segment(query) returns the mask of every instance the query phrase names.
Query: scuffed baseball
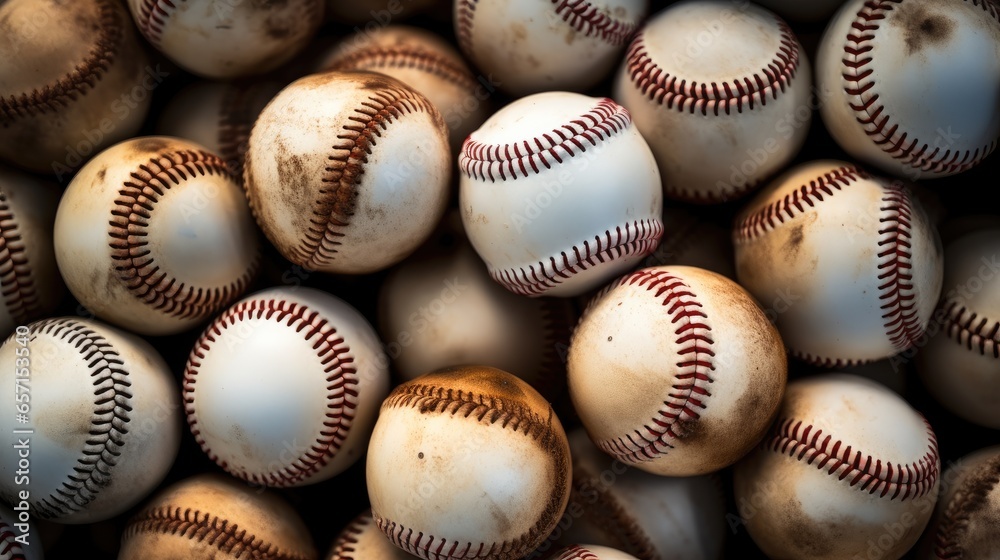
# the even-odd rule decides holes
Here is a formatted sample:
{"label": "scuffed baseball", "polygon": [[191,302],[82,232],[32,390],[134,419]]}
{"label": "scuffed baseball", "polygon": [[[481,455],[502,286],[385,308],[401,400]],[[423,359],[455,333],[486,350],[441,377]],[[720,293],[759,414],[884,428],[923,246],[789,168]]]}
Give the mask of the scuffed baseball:
{"label": "scuffed baseball", "polygon": [[151,136],[128,140],[105,150],[80,170],[66,189],[55,218],[54,237],[56,260],[67,286],[81,304],[100,318],[141,334],[173,334],[197,325],[241,295],[257,270],[259,259],[259,239],[245,198],[221,157],[194,143],[175,138]]}
{"label": "scuffed baseball", "polygon": [[298,513],[282,498],[274,493],[256,488],[226,476],[215,474],[200,474],[177,482],[161,491],[130,519],[123,532],[118,560],[148,560],[248,558],[303,560],[317,560],[318,554],[308,529]]}
{"label": "scuffed baseball", "polygon": [[962,172],[978,164],[995,149],[1000,133],[1000,10],[994,2],[953,0],[934,2],[918,0],[888,1],[848,0],[830,20],[817,51],[817,87],[823,99],[819,109],[827,129],[839,145],[853,157],[877,167],[890,174],[911,179],[941,177]]}
{"label": "scuffed baseball", "polygon": [[7,560],[43,560],[44,556],[41,539],[32,520],[30,506],[20,503],[19,498],[13,505],[19,509],[15,512],[0,502],[0,559]]}
{"label": "scuffed baseball", "polygon": [[[0,457],[0,499],[15,505],[21,501],[19,491],[28,489],[31,518],[76,524],[105,521],[129,509],[153,491],[169,471],[179,449],[182,405],[170,370],[153,346],[136,335],[87,319],[65,317],[38,321],[18,330],[0,346],[0,385],[11,388],[10,398],[0,400],[0,415],[14,428],[32,430],[28,435],[5,430],[0,435],[0,444],[6,450]],[[16,405],[27,403],[27,422],[15,423]],[[29,387],[16,393],[28,395],[28,400],[15,403],[15,385]],[[27,469],[21,461],[27,453]]]}
{"label": "scuffed baseball", "polygon": [[491,276],[511,292],[529,296],[575,296],[591,290],[632,267],[654,251],[663,234],[661,180],[652,154],[634,125],[628,111],[610,99],[563,92],[546,92],[522,98],[499,110],[465,141],[458,163],[460,171],[459,201],[465,230],[472,245],[488,267]]}
{"label": "scuffed baseball", "polygon": [[943,263],[941,241],[918,201],[904,184],[875,176],[849,163],[827,160],[800,164],[774,180],[747,205],[736,218],[733,231],[738,282],[763,303],[785,294],[788,302],[776,316],[776,324],[791,354],[823,367],[840,367],[887,358],[914,346],[923,336],[942,288]]}
{"label": "scuffed baseball", "polygon": [[193,348],[184,371],[183,394],[189,427],[204,452],[230,474],[249,482],[275,487],[299,486],[327,480],[353,464],[364,452],[379,406],[389,389],[388,362],[373,328],[359,312],[339,298],[311,288],[270,288],[243,299],[226,310],[208,327]]}
{"label": "scuffed baseball", "polygon": [[397,547],[427,560],[461,559],[475,555],[500,560],[514,560],[533,550],[553,529],[567,504],[571,480],[570,450],[561,424],[549,404],[527,384],[509,373],[489,367],[464,367],[431,373],[396,387],[384,402],[368,449],[366,475],[373,517],[377,525]]}
{"label": "scuffed baseball", "polygon": [[0,158],[33,171],[54,174],[61,180],[103,148],[137,134],[149,109],[153,89],[168,75],[158,67],[153,68],[140,45],[126,10],[117,0],[84,0],[64,1],[8,0],[0,4]]}
{"label": "scuffed baseball", "polygon": [[917,370],[928,391],[950,411],[971,422],[995,429],[1000,429],[1000,314],[1000,228],[985,228],[957,238],[945,248],[943,292],[941,301],[933,316],[926,345],[917,351]]}
{"label": "scuffed baseball", "polygon": [[17,325],[23,325],[51,314],[62,300],[65,293],[65,287],[56,264],[52,235],[52,230],[61,191],[57,185],[0,164],[0,336],[5,337],[13,332]]}
{"label": "scuffed baseball", "polygon": [[803,49],[789,26],[778,16],[749,2],[735,3],[724,0],[691,0],[673,5],[657,14],[639,30],[617,75],[614,88],[616,99],[632,113],[635,123],[656,156],[666,197],[700,203],[715,203],[739,198],[785,167],[791,161],[805,141],[811,119],[811,67]]}
{"label": "scuffed baseball", "polygon": [[736,283],[720,275],[697,268],[677,266],[645,268],[618,278],[594,298],[573,332],[567,362],[569,393],[576,411],[593,442],[606,453],[626,464],[657,475],[687,476],[715,472],[737,461],[759,442],[775,417],[787,378],[787,356],[780,336],[751,296]]}
{"label": "scuffed baseball", "polygon": [[243,1],[227,0],[128,0],[128,5],[136,25],[148,42],[182,68],[199,76],[214,79],[229,79],[260,74],[277,68],[294,57],[306,46],[323,21],[324,0]]}
{"label": "scuffed baseball", "polygon": [[441,218],[448,200],[451,165],[446,126],[438,110],[423,96],[393,77],[367,72],[329,72],[302,77],[281,91],[260,114],[251,133],[243,174],[250,201],[263,232],[285,258],[306,269],[331,273],[364,274],[382,270],[402,260],[428,238]]}
{"label": "scuffed baseball", "polygon": [[940,462],[936,437],[928,422],[901,397],[876,382],[845,374],[828,374],[790,382],[774,429],[747,458],[736,465],[734,472],[735,502],[753,504],[754,510],[743,515],[743,522],[755,542],[770,558],[809,558],[818,560],[868,557],[873,549],[880,559],[898,560],[915,544],[931,516],[939,491]]}
{"label": "scuffed baseball", "polygon": [[930,560],[943,560],[957,558],[996,558],[1000,553],[1000,533],[997,529],[1000,524],[1000,446],[992,446],[971,453],[959,459],[946,469],[942,477],[941,493],[922,546],[927,554],[921,557]]}
{"label": "scuffed baseball", "polygon": [[363,559],[392,560],[412,560],[416,557],[395,546],[379,529],[372,518],[371,510],[368,509],[353,520],[338,534],[325,558],[327,560],[359,560]]}
{"label": "scuffed baseball", "polygon": [[603,546],[589,545],[571,545],[553,554],[552,560],[638,560],[633,556],[613,548]]}

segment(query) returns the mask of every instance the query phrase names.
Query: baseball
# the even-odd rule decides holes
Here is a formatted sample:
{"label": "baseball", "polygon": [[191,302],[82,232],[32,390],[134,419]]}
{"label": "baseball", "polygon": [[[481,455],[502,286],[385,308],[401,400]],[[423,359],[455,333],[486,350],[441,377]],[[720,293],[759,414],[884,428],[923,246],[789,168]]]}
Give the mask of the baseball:
{"label": "baseball", "polygon": [[614,83],[615,98],[632,113],[635,123],[655,155],[667,197],[698,203],[716,203],[740,197],[786,166],[804,143],[811,118],[811,70],[806,54],[789,26],[775,14],[748,2],[736,3],[720,0],[692,0],[669,6],[646,23],[632,42]]}
{"label": "baseball", "polygon": [[259,74],[275,69],[298,54],[312,38],[323,20],[324,0],[245,1],[193,0],[128,0],[128,5],[136,25],[148,42],[182,68],[199,76],[214,79],[230,79]]}
{"label": "baseball", "polygon": [[466,137],[486,120],[490,109],[489,99],[494,85],[477,80],[460,54],[444,39],[434,34],[415,27],[392,25],[368,34],[351,36],[345,39],[323,59],[320,65],[320,71],[365,71],[378,72],[400,80],[427,98],[443,116],[449,131],[449,138],[453,153],[457,153]]}
{"label": "baseball", "polygon": [[823,367],[838,367],[887,358],[911,347],[923,336],[941,291],[943,270],[941,241],[918,201],[904,184],[870,175],[854,165],[836,161],[814,161],[792,168],[773,181],[748,204],[735,219],[734,234],[737,280],[764,305],[786,296],[775,322],[791,354]]}
{"label": "baseball", "polygon": [[140,137],[115,145],[92,159],[72,180],[62,198],[55,218],[54,239],[57,264],[70,290],[80,303],[99,317],[140,334],[173,334],[197,325],[242,294],[255,273],[259,262],[258,239],[245,197],[231,175],[223,159],[196,144],[172,137]]}
{"label": "baseball", "polygon": [[932,320],[935,330],[925,346],[917,350],[917,370],[929,392],[951,412],[971,422],[994,429],[1000,429],[1000,347],[1000,228],[987,228],[964,235],[949,244],[944,251],[944,294]]}
{"label": "baseball", "polygon": [[590,545],[573,545],[556,552],[552,557],[553,560],[637,560],[636,557],[630,555],[624,552],[609,547]]}
{"label": "baseball", "polygon": [[151,68],[123,6],[117,0],[82,0],[66,1],[6,0],[0,4],[0,158],[36,172],[53,173],[62,178],[103,148],[135,135],[140,129],[150,106],[151,90],[165,77],[158,68]]}
{"label": "baseball", "polygon": [[753,503],[756,512],[742,520],[755,542],[771,558],[843,559],[868,556],[870,547],[881,553],[880,558],[897,560],[915,544],[928,521],[938,494],[940,462],[936,437],[928,422],[901,397],[876,382],[845,374],[827,374],[789,382],[775,428],[748,457],[734,467],[734,486],[737,503]]}
{"label": "baseball", "polygon": [[359,560],[366,559],[389,560],[411,560],[415,557],[399,548],[389,541],[376,525],[369,509],[364,512],[354,519],[340,532],[324,560]]}
{"label": "baseball", "polygon": [[37,538],[34,524],[30,520],[30,514],[27,508],[14,512],[0,501],[0,560],[42,560],[44,556],[42,544]]}
{"label": "baseball", "polygon": [[679,266],[645,268],[619,278],[594,297],[572,335],[567,364],[569,392],[576,412],[596,446],[622,463],[658,475],[687,476],[715,472],[737,461],[759,442],[775,417],[787,379],[787,356],[781,338],[752,297],[736,283],[720,275],[697,268]]}
{"label": "baseball", "polygon": [[611,72],[648,9],[648,0],[604,0],[552,2],[540,0],[454,0],[453,16],[456,36],[462,52],[484,73],[495,78],[501,89],[515,97],[546,91],[585,91],[596,85]]}
{"label": "baseball", "polygon": [[52,230],[61,191],[57,185],[0,164],[0,336],[6,338],[16,327],[51,314],[61,301],[65,293],[65,287],[57,267],[53,247]]}
{"label": "baseball", "polygon": [[461,217],[469,239],[495,280],[514,293],[530,296],[576,296],[599,286],[632,267],[654,251],[663,233],[660,177],[651,151],[633,124],[628,111],[610,99],[563,92],[546,92],[522,98],[499,110],[465,141],[459,160]]}
{"label": "baseball", "polygon": [[527,384],[509,373],[489,367],[464,367],[431,373],[396,387],[384,402],[368,448],[366,476],[373,517],[380,530],[399,548],[427,560],[439,560],[484,557],[500,560],[518,559],[538,546],[556,525],[568,501],[571,479],[570,449],[561,424],[549,404]]}
{"label": "baseball", "polygon": [[179,398],[169,367],[151,345],[134,335],[91,320],[67,317],[43,320],[18,329],[0,348],[0,385],[11,388],[11,398],[0,400],[0,415],[16,429],[0,432],[0,444],[6,451],[0,458],[0,498],[17,508],[25,501],[33,518],[54,520],[63,523],[92,523],[112,518],[138,503],[163,480],[175,459],[180,443],[181,413]]}
{"label": "baseball", "polygon": [[318,554],[308,529],[298,513],[283,499],[276,494],[251,487],[240,481],[218,474],[202,474],[182,480],[162,490],[131,518],[124,530],[118,560],[150,560],[247,558],[301,560],[317,560]]}
{"label": "baseball", "polygon": [[833,16],[824,33],[817,55],[817,86],[825,101],[819,105],[823,121],[836,142],[853,157],[871,164],[892,175],[913,179],[940,177],[962,172],[977,164],[995,149],[1000,132],[1000,11],[993,1],[850,0]]}
{"label": "baseball", "polygon": [[946,469],[942,478],[942,488],[934,516],[925,537],[929,553],[926,558],[936,560],[963,558],[996,558],[1000,553],[1000,535],[997,530],[1000,513],[1000,446],[994,446],[976,451],[959,459],[957,463]]}
{"label": "baseball", "polygon": [[243,173],[248,195],[264,233],[286,259],[306,269],[331,273],[364,274],[382,270],[402,260],[426,240],[442,217],[447,204],[452,163],[448,145],[447,128],[438,110],[423,96],[394,78],[369,72],[328,72],[301,78],[282,90],[260,114],[251,133]]}
{"label": "baseball", "polygon": [[360,313],[338,298],[315,289],[300,287],[295,289],[273,288],[252,295],[231,306],[214,321],[195,344],[183,375],[183,394],[189,427],[206,455],[235,477],[271,487],[298,486],[323,481],[343,471],[362,455],[380,404],[388,392],[388,363],[374,330]]}

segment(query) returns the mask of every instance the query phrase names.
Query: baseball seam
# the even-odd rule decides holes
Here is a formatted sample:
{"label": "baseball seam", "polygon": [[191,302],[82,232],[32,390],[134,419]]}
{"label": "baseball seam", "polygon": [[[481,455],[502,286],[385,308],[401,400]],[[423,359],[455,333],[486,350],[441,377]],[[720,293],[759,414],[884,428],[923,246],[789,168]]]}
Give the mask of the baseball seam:
{"label": "baseball seam", "polygon": [[5,193],[0,192],[0,295],[8,312],[15,323],[23,323],[40,314],[41,311],[30,262],[26,252],[26,246],[22,237],[16,218],[11,210]]}
{"label": "baseball seam", "polygon": [[[359,378],[350,347],[333,326],[317,312],[297,303],[279,300],[267,299],[240,302],[228,310],[211,324],[196,344],[189,358],[183,380],[183,395],[188,423],[197,442],[210,459],[234,476],[248,481],[275,486],[288,486],[301,481],[323,468],[336,454],[347,437],[356,412]],[[326,372],[326,411],[319,434],[308,450],[276,472],[260,473],[245,471],[222,461],[209,446],[201,434],[195,405],[198,373],[203,361],[227,328],[236,326],[237,322],[251,319],[272,321],[295,329],[306,341],[311,343]]]}
{"label": "baseball seam", "polygon": [[80,511],[96,498],[101,491],[111,483],[114,469],[125,445],[132,408],[131,380],[123,359],[109,341],[83,324],[71,319],[48,319],[30,326],[32,340],[41,334],[63,340],[76,348],[87,365],[95,397],[94,410],[82,455],[65,482],[49,496],[35,503],[35,509],[43,519],[64,516]]}
{"label": "baseball seam", "polygon": [[161,270],[148,247],[149,221],[158,202],[172,187],[200,176],[217,175],[232,179],[225,162],[217,156],[198,150],[181,150],[157,155],[130,173],[131,179],[124,182],[114,203],[109,222],[109,245],[116,275],[134,296],[157,310],[179,319],[203,317],[213,313],[246,288],[257,269],[258,260],[256,256],[240,277],[230,284],[221,288],[205,288],[189,286]]}
{"label": "baseball seam", "polygon": [[786,418],[778,421],[773,435],[762,444],[766,449],[803,461],[819,470],[828,467],[827,474],[848,481],[849,486],[868,491],[872,496],[879,492],[879,498],[889,496],[889,500],[921,497],[931,491],[935,486],[939,473],[937,440],[929,424],[924,420],[928,441],[928,452],[912,464],[895,464],[878,459],[838,440],[834,441],[832,435],[823,436],[823,430],[793,418]]}
{"label": "baseball seam", "polygon": [[622,462],[633,464],[652,460],[667,454],[675,446],[669,441],[684,438],[690,425],[697,422],[711,395],[709,385],[715,381],[710,374],[715,371],[712,329],[703,306],[690,286],[679,277],[663,271],[645,269],[627,275],[614,282],[601,297],[624,285],[642,287],[655,298],[662,298],[662,304],[676,328],[673,333],[677,359],[670,392],[660,408],[648,423],[626,435],[597,442],[602,450]]}
{"label": "baseball seam", "polygon": [[573,491],[581,497],[588,488],[595,493],[596,498],[585,511],[598,526],[609,529],[618,540],[616,547],[640,560],[658,560],[659,556],[654,544],[633,515],[629,514],[627,509],[593,473],[581,468],[576,468],[573,477]]}
{"label": "baseball seam", "polygon": [[614,231],[607,230],[601,235],[595,235],[592,240],[588,239],[555,256],[549,257],[548,262],[541,261],[525,266],[502,269],[489,266],[489,274],[496,281],[514,293],[533,297],[541,295],[579,273],[614,260],[631,256],[644,257],[654,250],[662,235],[663,227],[659,220],[645,219],[626,223],[622,226],[616,226]]}
{"label": "baseball seam", "polygon": [[[901,130],[899,122],[893,122],[884,105],[878,103],[880,95],[875,91],[876,81],[873,76],[875,71],[872,67],[876,33],[880,26],[879,22],[903,0],[868,0],[858,11],[846,36],[844,47],[843,69],[844,91],[849,97],[848,103],[857,121],[874,144],[891,157],[914,168],[935,173],[956,173],[971,168],[994,150],[996,146],[996,140],[972,151],[966,151],[946,149],[941,154],[941,146],[932,148],[909,132]],[[995,19],[1000,20],[997,8],[988,1],[966,0],[988,12]]]}
{"label": "baseball seam", "polygon": [[467,92],[473,92],[479,84],[470,72],[458,62],[430,51],[408,46],[398,47],[374,47],[358,51],[339,58],[328,66],[328,70],[341,71],[374,70],[381,68],[393,68],[417,70],[437,77]]}
{"label": "baseball seam", "polygon": [[988,318],[968,309],[957,301],[946,302],[945,309],[944,326],[948,337],[971,351],[977,351],[984,356],[990,356],[995,359],[1000,358],[1000,321],[993,321]]}
{"label": "baseball seam", "polygon": [[25,560],[25,551],[15,539],[18,535],[14,532],[12,527],[0,518],[0,558],[12,560]]}
{"label": "baseball seam", "polygon": [[99,0],[99,30],[94,44],[86,58],[67,74],[54,82],[28,92],[10,96],[6,98],[0,97],[0,124],[5,128],[14,123],[18,118],[35,116],[64,109],[95,87],[114,62],[125,37],[125,32],[119,8],[113,0]]}
{"label": "baseball seam", "polygon": [[878,280],[884,282],[878,286],[884,327],[891,342],[898,351],[906,350],[915,344],[924,334],[916,304],[916,287],[913,283],[912,237],[911,232],[913,215],[909,196],[902,186],[894,183],[887,186],[882,200],[878,247]]}
{"label": "baseball seam", "polygon": [[945,508],[942,519],[934,536],[934,552],[939,560],[950,560],[963,558],[965,554],[961,541],[966,532],[973,513],[979,511],[987,500],[990,493],[1000,482],[1000,457],[995,457],[983,466],[982,471],[971,474],[972,480],[967,480],[956,492]]}
{"label": "baseball seam", "polygon": [[408,89],[389,86],[373,93],[355,109],[338,135],[327,164],[318,197],[302,240],[292,251],[298,264],[309,270],[321,269],[335,259],[353,214],[358,196],[358,187],[373,148],[391,124],[409,114],[429,113],[440,119],[436,110],[426,98]]}
{"label": "baseball seam", "polygon": [[590,550],[579,545],[569,545],[555,560],[600,560],[600,557],[595,554]]}
{"label": "baseball seam", "polygon": [[221,552],[236,558],[265,558],[277,560],[309,560],[310,556],[282,550],[273,543],[269,543],[236,524],[212,514],[188,508],[164,506],[143,511],[130,521],[122,536],[122,543],[141,533],[158,533],[187,538],[197,542],[213,546]]}
{"label": "baseball seam", "polygon": [[373,525],[374,521],[370,509],[353,520],[343,530],[337,538],[329,555],[325,560],[355,560],[355,554],[358,552],[356,547],[359,542],[360,537],[368,527]]}

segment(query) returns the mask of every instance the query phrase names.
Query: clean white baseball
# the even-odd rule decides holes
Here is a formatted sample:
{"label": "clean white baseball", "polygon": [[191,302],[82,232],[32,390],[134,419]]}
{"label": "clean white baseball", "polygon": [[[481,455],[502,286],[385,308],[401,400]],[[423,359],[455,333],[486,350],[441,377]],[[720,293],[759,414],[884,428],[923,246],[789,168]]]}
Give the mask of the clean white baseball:
{"label": "clean white baseball", "polygon": [[225,311],[208,327],[193,348],[184,372],[183,394],[189,427],[204,452],[230,474],[248,481],[274,487],[299,486],[323,481],[345,470],[363,454],[382,399],[389,393],[388,360],[372,327],[359,312],[340,299],[315,289],[301,287],[293,289],[273,288],[248,296]]}
{"label": "clean white baseball", "polygon": [[264,73],[278,67],[291,59],[307,45],[323,21],[324,0],[240,1],[196,0],[127,0],[136,25],[150,44],[184,69],[201,76],[214,79],[229,79]]}
{"label": "clean white baseball", "polygon": [[553,554],[552,560],[637,560],[635,557],[616,549],[603,546],[589,545],[571,545]]}
{"label": "clean white baseball", "polygon": [[51,314],[63,299],[65,288],[56,264],[52,235],[53,224],[61,193],[59,186],[31,175],[0,165],[0,336],[5,337],[14,331],[15,327]]}
{"label": "clean white baseball", "polygon": [[263,232],[285,258],[306,269],[334,273],[363,274],[382,270],[402,260],[428,238],[442,217],[448,201],[452,163],[447,138],[447,128],[438,110],[422,95],[394,78],[369,72],[329,72],[303,77],[285,88],[265,108],[252,128],[243,176],[251,204]]}
{"label": "clean white baseball", "polygon": [[615,81],[615,98],[631,112],[637,127],[655,154],[667,197],[699,203],[714,203],[738,198],[787,165],[804,143],[811,119],[811,70],[805,52],[789,26],[775,14],[748,2],[736,3],[723,0],[693,0],[672,5],[645,24],[631,44]]}
{"label": "clean white baseball", "polygon": [[481,70],[496,79],[501,89],[516,97],[543,91],[585,91],[597,84],[611,72],[639,24],[648,11],[648,0],[454,0],[454,19],[455,31],[461,51]]}
{"label": "clean white baseball", "polygon": [[17,330],[0,348],[0,385],[11,389],[11,398],[0,400],[0,411],[6,425],[27,429],[30,434],[6,430],[0,435],[0,444],[6,450],[0,458],[0,498],[10,504],[20,503],[19,490],[30,489],[29,503],[32,517],[67,523],[91,523],[112,518],[138,503],[160,483],[171,467],[179,448],[181,421],[180,397],[168,366],[150,344],[134,335],[91,320],[66,317],[39,321]]}
{"label": "clean white baseball", "polygon": [[433,372],[396,387],[383,403],[367,452],[366,477],[374,521],[397,547],[427,560],[479,558],[515,560],[532,551],[552,531],[566,507],[571,483],[570,453],[565,433],[550,404],[529,385],[509,373],[489,367],[464,367]]}
{"label": "clean white baseball", "polygon": [[911,179],[947,176],[972,168],[995,149],[1000,131],[1000,10],[992,0],[953,0],[934,2],[919,0],[850,0],[835,14],[825,30],[817,55],[817,80],[822,118],[832,136],[846,152],[891,174]]}
{"label": "clean white baseball", "polygon": [[924,547],[927,555],[922,557],[931,560],[994,558],[1000,557],[1000,534],[997,529],[1000,518],[1000,446],[993,446],[970,453],[948,467],[942,477],[942,488],[934,516],[925,537]]}
{"label": "clean white baseball", "polygon": [[31,517],[30,505],[18,503],[13,504],[20,509],[15,512],[0,502],[0,560],[40,560],[44,558],[42,544]]}
{"label": "clean white baseball", "polygon": [[547,92],[524,97],[499,110],[465,141],[459,160],[461,217],[469,239],[496,281],[514,293],[531,296],[575,296],[593,289],[633,266],[654,251],[663,233],[661,180],[652,153],[635,127],[627,110],[610,99],[563,92]]}
{"label": "clean white baseball", "polygon": [[944,294],[932,320],[936,332],[917,353],[917,370],[930,393],[950,411],[967,420],[994,429],[1000,429],[1000,314],[1000,228],[986,228],[960,237],[947,246],[944,253]]}
{"label": "clean white baseball", "polygon": [[416,557],[395,546],[379,529],[375,523],[370,508],[354,519],[338,535],[324,560],[362,560],[367,559],[390,560],[412,560]]}
{"label": "clean white baseball", "polygon": [[734,463],[760,441],[776,415],[787,378],[787,355],[780,336],[751,296],[732,280],[702,269],[680,266],[644,268],[619,278],[595,297],[573,332],[567,362],[569,393],[576,411],[592,440],[606,453],[624,463],[655,475],[684,476],[714,472]]}
{"label": "clean white baseball", "polygon": [[116,145],[99,154],[80,170],[66,189],[55,218],[54,237],[56,260],[67,286],[80,303],[101,318],[142,334],[173,334],[197,325],[242,294],[258,268],[258,238],[246,199],[222,159],[197,144],[172,137],[139,137]]}
{"label": "clean white baseball", "polygon": [[736,503],[752,503],[756,511],[742,519],[755,543],[771,558],[809,558],[819,560],[867,557],[873,547],[880,558],[897,560],[915,544],[931,516],[938,495],[940,462],[936,437],[928,422],[901,397],[876,382],[845,374],[827,374],[790,382],[775,427],[756,450],[734,468],[734,486]]}
{"label": "clean white baseball", "polygon": [[824,367],[839,367],[886,358],[912,347],[924,334],[941,291],[943,268],[941,241],[918,201],[904,184],[870,175],[854,165],[836,161],[815,161],[796,166],[774,180],[743,209],[734,224],[737,280],[761,302],[773,301],[780,294],[787,294],[789,303],[776,316],[777,326],[792,355]]}

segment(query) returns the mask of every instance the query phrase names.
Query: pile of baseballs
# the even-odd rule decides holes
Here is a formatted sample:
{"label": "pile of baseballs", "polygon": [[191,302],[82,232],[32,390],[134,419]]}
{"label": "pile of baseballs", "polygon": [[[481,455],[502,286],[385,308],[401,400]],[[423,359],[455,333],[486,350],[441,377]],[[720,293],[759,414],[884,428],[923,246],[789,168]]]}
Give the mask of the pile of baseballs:
{"label": "pile of baseballs", "polygon": [[668,3],[645,0],[0,0],[0,560],[52,558],[330,560],[643,560],[749,558],[844,560],[1000,558],[1000,210],[990,193],[1000,167],[1000,2],[996,0],[684,0]]}

